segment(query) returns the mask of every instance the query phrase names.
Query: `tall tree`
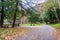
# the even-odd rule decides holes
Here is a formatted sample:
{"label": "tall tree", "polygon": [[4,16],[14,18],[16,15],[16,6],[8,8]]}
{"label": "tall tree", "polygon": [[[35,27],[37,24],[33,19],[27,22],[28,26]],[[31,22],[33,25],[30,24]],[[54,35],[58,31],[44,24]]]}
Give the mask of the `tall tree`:
{"label": "tall tree", "polygon": [[13,24],[12,26],[14,29],[16,19],[16,15],[18,10],[18,0],[16,0],[16,7],[14,16],[13,20]]}
{"label": "tall tree", "polygon": [[[0,7],[2,8],[1,11],[1,15],[0,26],[3,27],[4,19],[4,6]],[[5,0],[1,0],[2,4],[4,1]]]}
{"label": "tall tree", "polygon": [[52,6],[54,10],[56,18],[58,22],[59,24],[60,22],[57,11],[55,10],[59,7],[58,2],[57,0],[53,0],[53,4],[52,2],[53,5]]}
{"label": "tall tree", "polygon": [[60,22],[57,11],[55,10],[59,7],[58,2],[57,0],[49,0],[45,5],[46,10],[49,11],[47,10],[51,8],[49,7],[53,7],[53,10],[56,18],[59,24]]}

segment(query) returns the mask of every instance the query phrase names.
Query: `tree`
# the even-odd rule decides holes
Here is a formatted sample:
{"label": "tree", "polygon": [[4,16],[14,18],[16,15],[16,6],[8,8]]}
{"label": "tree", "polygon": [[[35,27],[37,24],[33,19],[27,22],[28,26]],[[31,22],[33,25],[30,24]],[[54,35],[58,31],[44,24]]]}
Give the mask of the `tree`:
{"label": "tree", "polygon": [[54,13],[55,13],[52,7],[49,9],[48,10],[46,13],[44,18],[46,23],[48,24],[49,23],[56,23],[56,18]]}
{"label": "tree", "polygon": [[33,24],[35,24],[39,21],[39,17],[40,15],[36,12],[34,10],[30,10],[29,22],[34,25],[33,26],[35,25]]}
{"label": "tree", "polygon": [[13,24],[12,27],[14,28],[15,23],[16,19],[16,15],[18,10],[17,11],[18,7],[18,0],[16,0],[16,7],[14,16],[13,20]]}
{"label": "tree", "polygon": [[2,27],[5,19],[11,20],[12,21],[13,20],[13,16],[15,11],[15,5],[16,7],[15,2],[16,4],[15,0],[1,0],[0,4],[1,8],[0,6],[1,9],[0,13],[1,12],[0,25]]}
{"label": "tree", "polygon": [[[56,10],[58,7],[59,9],[58,1],[56,0],[51,0],[49,1],[44,5],[48,4],[48,5],[44,7],[48,9],[44,9],[47,10],[44,12],[48,12],[49,9],[50,11],[50,9],[53,11],[58,23],[60,23],[60,22],[57,11]],[[52,8],[53,9],[51,9],[51,8]],[[51,19],[50,18],[50,20],[51,20]]]}
{"label": "tree", "polygon": [[[4,17],[4,6],[2,6],[1,9],[1,15],[0,26],[3,27]],[[1,2],[4,2],[4,0],[1,0]]]}
{"label": "tree", "polygon": [[55,15],[57,19],[58,23],[60,23],[60,22],[57,11],[55,10],[59,7],[58,2],[59,1],[54,0],[53,2],[53,6],[52,4],[55,14]]}

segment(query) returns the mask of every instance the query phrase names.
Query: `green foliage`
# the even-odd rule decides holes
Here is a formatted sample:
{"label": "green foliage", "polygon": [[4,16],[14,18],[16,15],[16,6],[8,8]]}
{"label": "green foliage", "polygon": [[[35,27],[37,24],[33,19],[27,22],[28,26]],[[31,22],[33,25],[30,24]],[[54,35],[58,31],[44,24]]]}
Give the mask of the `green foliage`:
{"label": "green foliage", "polygon": [[[57,22],[54,9],[53,8],[53,7],[49,9],[45,14],[44,18],[45,22],[56,23],[57,23]],[[60,20],[60,9],[58,8],[57,7],[56,11],[58,15],[58,16]]]}
{"label": "green foliage", "polygon": [[16,2],[14,1],[10,1],[12,2],[6,1],[4,2],[0,2],[0,6],[10,6]]}
{"label": "green foliage", "polygon": [[[0,6],[4,6],[4,18],[7,19],[11,20],[12,22],[13,18],[16,8],[16,0],[4,0],[4,2],[0,2]],[[19,12],[16,14],[18,18],[19,16],[20,18],[20,13]],[[0,10],[1,10],[1,9],[0,8]]]}
{"label": "green foliage", "polygon": [[29,16],[29,21],[32,23],[37,23],[39,20],[39,14],[37,13],[33,10],[31,10],[30,17]]}
{"label": "green foliage", "polygon": [[[55,13],[53,9],[54,8],[50,8],[46,13],[44,18],[45,20],[45,22],[49,22],[52,23],[56,22],[56,18],[54,13]],[[53,11],[52,12],[52,10],[53,10]]]}
{"label": "green foliage", "polygon": [[47,11],[48,11],[49,8],[50,10],[50,7],[57,8],[59,7],[58,0],[50,0],[46,2],[45,5],[44,10]]}
{"label": "green foliage", "polygon": [[60,11],[59,7],[58,0],[51,0],[46,3],[45,4],[45,12],[44,21],[47,23],[57,23],[57,19],[56,14],[56,12],[58,17],[60,20]]}
{"label": "green foliage", "polygon": [[60,8],[57,8],[56,10],[58,14],[59,19],[60,17]]}

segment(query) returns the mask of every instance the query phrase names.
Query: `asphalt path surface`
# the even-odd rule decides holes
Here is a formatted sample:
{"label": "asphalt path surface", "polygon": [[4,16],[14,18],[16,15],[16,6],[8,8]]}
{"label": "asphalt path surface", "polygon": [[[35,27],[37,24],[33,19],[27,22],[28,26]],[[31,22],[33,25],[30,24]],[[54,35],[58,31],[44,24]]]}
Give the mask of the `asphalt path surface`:
{"label": "asphalt path surface", "polygon": [[48,25],[42,25],[44,26],[36,27],[33,26],[29,27],[21,27],[23,28],[27,30],[27,31],[20,36],[17,37],[16,40],[58,40],[57,37],[56,33],[57,33],[55,29],[52,27]]}

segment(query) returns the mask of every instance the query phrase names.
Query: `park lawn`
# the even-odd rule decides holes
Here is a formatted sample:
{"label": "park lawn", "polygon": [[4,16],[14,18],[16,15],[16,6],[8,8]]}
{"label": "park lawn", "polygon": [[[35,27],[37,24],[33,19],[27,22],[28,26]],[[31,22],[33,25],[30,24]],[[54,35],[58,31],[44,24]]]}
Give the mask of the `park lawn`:
{"label": "park lawn", "polygon": [[48,24],[56,28],[60,28],[60,23],[56,23],[58,24]]}
{"label": "park lawn", "polygon": [[[21,26],[31,26],[31,24],[21,24]],[[35,24],[35,26],[42,26],[44,24]]]}

